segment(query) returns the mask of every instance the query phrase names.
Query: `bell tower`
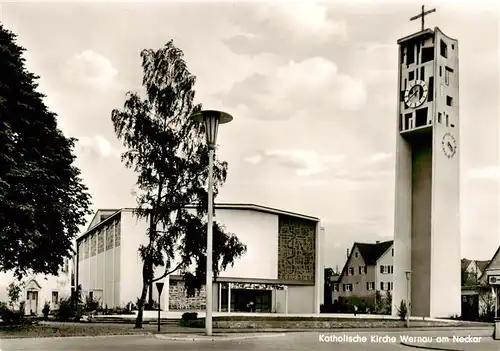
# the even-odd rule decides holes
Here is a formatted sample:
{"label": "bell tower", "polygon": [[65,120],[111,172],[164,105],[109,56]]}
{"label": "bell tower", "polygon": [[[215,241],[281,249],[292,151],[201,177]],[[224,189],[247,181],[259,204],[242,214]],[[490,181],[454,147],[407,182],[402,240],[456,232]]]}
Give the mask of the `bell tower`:
{"label": "bell tower", "polygon": [[423,16],[436,10],[425,12],[422,6],[422,13],[410,19],[422,18],[421,31],[398,40],[398,106],[396,138],[396,153],[394,259],[394,286],[392,314],[396,315],[401,302],[410,300],[410,312],[412,316],[433,317],[449,317],[461,314],[460,242],[459,201],[460,190],[459,163],[460,148],[459,129],[459,78],[458,41],[447,36],[438,28],[424,29]]}

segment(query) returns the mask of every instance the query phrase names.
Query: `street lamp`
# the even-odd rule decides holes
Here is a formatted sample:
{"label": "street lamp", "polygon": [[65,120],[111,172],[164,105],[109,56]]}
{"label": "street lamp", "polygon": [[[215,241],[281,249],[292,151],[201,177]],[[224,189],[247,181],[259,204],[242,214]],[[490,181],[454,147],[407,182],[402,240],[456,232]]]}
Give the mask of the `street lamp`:
{"label": "street lamp", "polygon": [[410,287],[411,275],[411,271],[405,271],[406,278],[407,282],[407,294],[406,305],[407,309],[406,314],[406,327],[410,328],[410,298],[411,294]]}
{"label": "street lamp", "polygon": [[212,312],[213,292],[212,294],[213,274],[212,264],[213,256],[213,161],[219,124],[229,123],[234,117],[224,112],[212,110],[205,110],[193,114],[190,118],[194,121],[204,123],[207,143],[209,150],[209,163],[208,186],[208,218],[207,223],[206,278],[206,313],[205,324],[207,337],[212,335]]}

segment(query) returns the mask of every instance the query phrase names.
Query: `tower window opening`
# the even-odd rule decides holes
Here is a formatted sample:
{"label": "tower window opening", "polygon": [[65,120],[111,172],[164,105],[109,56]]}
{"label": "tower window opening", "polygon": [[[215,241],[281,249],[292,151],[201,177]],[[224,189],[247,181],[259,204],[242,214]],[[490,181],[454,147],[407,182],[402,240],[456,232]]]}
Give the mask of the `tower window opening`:
{"label": "tower window opening", "polygon": [[428,119],[427,121],[428,115],[428,109],[426,106],[425,108],[417,109],[416,111],[415,122],[415,126],[416,128],[424,126],[428,124]]}
{"label": "tower window opening", "polygon": [[442,121],[442,115],[439,111],[437,119],[438,123],[440,123],[441,125]]}
{"label": "tower window opening", "polygon": [[422,57],[421,62],[422,64],[430,61],[434,60],[434,48],[433,46],[431,47],[423,47],[422,50]]}
{"label": "tower window opening", "polygon": [[440,52],[441,56],[444,56],[442,57],[447,58],[447,47],[446,43],[442,40],[440,42]]}
{"label": "tower window opening", "polygon": [[445,84],[448,85],[449,85],[450,81],[450,76],[452,72],[453,74],[453,69],[450,69],[452,68],[446,66],[445,69]]}
{"label": "tower window opening", "polygon": [[407,130],[405,129],[410,129],[411,127],[411,118],[413,117],[413,113],[408,113],[406,114],[405,115],[405,124],[404,129]]}
{"label": "tower window opening", "polygon": [[400,92],[400,102],[404,102],[405,92],[404,90]]}
{"label": "tower window opening", "polygon": [[420,43],[419,41],[416,45],[416,64],[419,64],[420,48]]}
{"label": "tower window opening", "polygon": [[414,75],[415,75],[414,71],[412,70],[413,71],[409,71],[408,76],[408,80],[411,81],[415,79]]}
{"label": "tower window opening", "polygon": [[446,98],[446,102],[447,106],[452,106],[452,99],[453,101],[452,97],[448,96]]}
{"label": "tower window opening", "polygon": [[448,128],[449,124],[449,117],[450,116],[446,115],[446,125]]}
{"label": "tower window opening", "polygon": [[414,63],[415,61],[415,49],[414,45],[411,45],[411,44],[407,46],[406,51],[406,64],[409,65]]}
{"label": "tower window opening", "polygon": [[434,78],[435,77],[431,76],[428,81],[428,96],[427,100],[428,102],[432,102],[433,101],[434,93]]}
{"label": "tower window opening", "polygon": [[451,49],[454,50],[454,44],[451,44]]}
{"label": "tower window opening", "polygon": [[425,68],[423,65],[420,70],[420,77],[419,79],[423,81],[424,79],[425,81]]}
{"label": "tower window opening", "polygon": [[400,63],[403,64],[405,59],[405,55],[404,48],[402,45],[400,48]]}
{"label": "tower window opening", "polygon": [[404,130],[404,123],[403,116],[401,113],[399,116],[399,130],[402,131]]}
{"label": "tower window opening", "polygon": [[442,74],[442,66],[440,66],[439,69],[439,75],[441,78]]}
{"label": "tower window opening", "polygon": [[454,128],[456,126],[454,124],[450,124],[450,127]]}

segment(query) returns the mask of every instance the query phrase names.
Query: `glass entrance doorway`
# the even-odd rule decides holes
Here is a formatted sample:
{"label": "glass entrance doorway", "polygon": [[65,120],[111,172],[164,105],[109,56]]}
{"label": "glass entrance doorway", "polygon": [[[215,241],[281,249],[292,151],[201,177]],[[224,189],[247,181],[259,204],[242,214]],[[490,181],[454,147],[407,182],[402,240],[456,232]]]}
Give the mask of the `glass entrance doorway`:
{"label": "glass entrance doorway", "polygon": [[[251,312],[270,313],[272,308],[272,290],[237,289],[231,289],[231,312]],[[228,289],[222,289],[221,302],[221,311],[227,311],[228,293]],[[253,307],[249,304],[253,302]]]}

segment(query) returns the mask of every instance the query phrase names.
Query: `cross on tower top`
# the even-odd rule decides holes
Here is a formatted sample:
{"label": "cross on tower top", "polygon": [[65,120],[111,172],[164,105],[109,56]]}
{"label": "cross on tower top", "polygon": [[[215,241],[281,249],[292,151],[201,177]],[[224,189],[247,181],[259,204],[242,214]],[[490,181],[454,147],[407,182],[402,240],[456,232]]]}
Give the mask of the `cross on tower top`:
{"label": "cross on tower top", "polygon": [[425,28],[424,25],[424,17],[429,14],[435,12],[436,10],[435,8],[430,10],[425,11],[424,5],[422,5],[421,12],[419,15],[414,16],[410,18],[410,21],[417,20],[415,19],[421,18],[421,28],[422,32]]}

